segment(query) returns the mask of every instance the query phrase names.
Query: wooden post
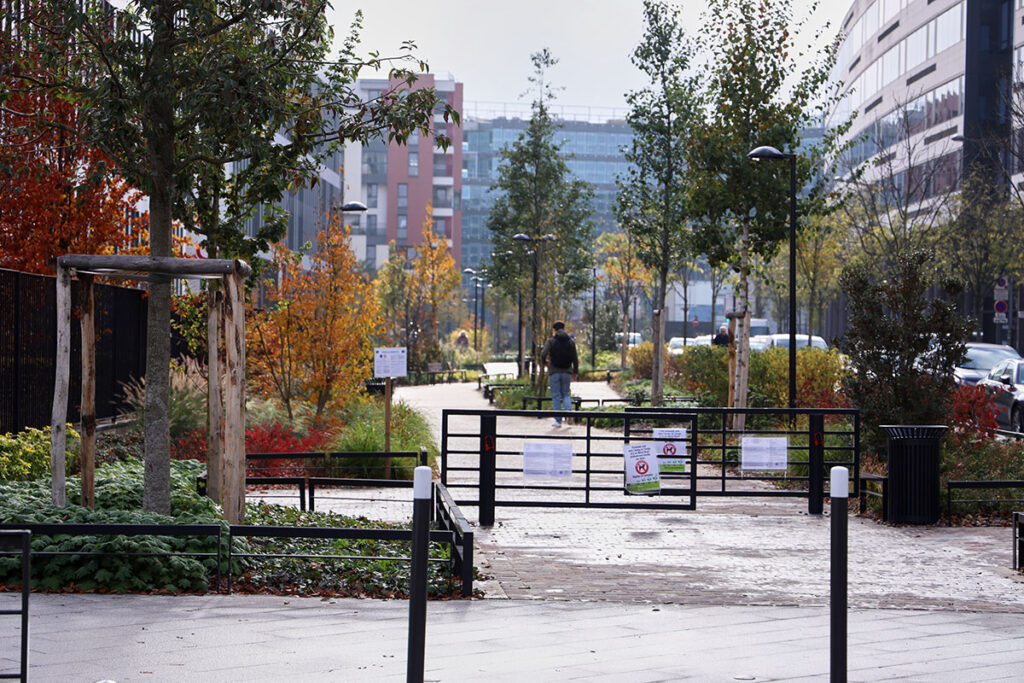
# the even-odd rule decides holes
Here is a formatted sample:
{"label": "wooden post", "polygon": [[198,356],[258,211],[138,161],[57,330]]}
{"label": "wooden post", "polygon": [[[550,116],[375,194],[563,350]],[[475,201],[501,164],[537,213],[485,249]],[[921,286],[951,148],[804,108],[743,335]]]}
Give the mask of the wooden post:
{"label": "wooden post", "polygon": [[80,289],[79,293],[80,313],[82,374],[81,379],[81,506],[94,508],[95,444],[96,424],[95,386],[96,378],[95,351],[95,322],[94,277],[90,274],[79,274]]}
{"label": "wooden post", "polygon": [[[729,374],[727,404],[728,407],[732,407],[734,402],[736,375],[736,366],[737,330],[735,313],[731,311],[728,315],[728,333],[730,338],[730,342],[728,348],[728,370]],[[726,427],[731,429],[733,421],[732,413],[725,415]]]}
{"label": "wooden post", "polygon": [[66,428],[70,367],[71,305],[71,287],[70,272],[66,268],[58,266],[56,282],[57,333],[54,396],[51,417],[51,451],[52,497],[54,505],[61,506],[66,505],[65,472]]}
{"label": "wooden post", "polygon": [[[392,397],[393,381],[391,376],[385,378],[385,452],[390,454],[391,450],[390,444],[391,442],[391,427]],[[391,459],[388,455],[385,459],[385,479],[390,479],[391,475]]]}
{"label": "wooden post", "polygon": [[223,299],[223,290],[217,287],[211,287],[208,292],[208,324],[207,328],[208,354],[208,433],[207,460],[207,496],[217,502],[221,502],[222,465],[223,449],[223,407],[221,387],[223,371],[221,361],[221,310]]}
{"label": "wooden post", "polygon": [[238,524],[244,520],[245,488],[245,448],[244,444],[245,430],[244,359],[245,355],[244,328],[243,277],[234,273],[224,277],[226,288],[224,299],[224,321],[227,382],[224,393],[224,443],[222,451],[222,480],[221,496],[225,517],[229,523]]}

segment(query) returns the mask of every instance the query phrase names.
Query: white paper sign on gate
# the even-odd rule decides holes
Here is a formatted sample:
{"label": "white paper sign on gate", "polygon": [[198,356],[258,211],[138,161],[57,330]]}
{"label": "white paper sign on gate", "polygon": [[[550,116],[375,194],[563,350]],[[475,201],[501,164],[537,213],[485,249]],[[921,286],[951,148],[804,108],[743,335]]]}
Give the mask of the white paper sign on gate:
{"label": "white paper sign on gate", "polygon": [[407,349],[404,347],[379,347],[374,349],[374,376],[380,378],[406,377],[407,373]]}
{"label": "white paper sign on gate", "polygon": [[652,442],[625,444],[623,452],[624,458],[625,490],[627,494],[654,494],[660,492],[660,480],[657,457]]}
{"label": "white paper sign on gate", "polygon": [[741,470],[749,471],[786,470],[788,466],[788,440],[784,437],[750,437],[746,436],[741,438]]}
{"label": "white paper sign on gate", "polygon": [[573,455],[571,443],[563,442],[546,443],[542,442],[524,442],[523,453],[523,478],[552,478],[567,479],[572,477],[572,459]]}
{"label": "white paper sign on gate", "polygon": [[687,428],[655,428],[653,430],[654,444],[660,472],[686,473],[689,462],[687,455]]}

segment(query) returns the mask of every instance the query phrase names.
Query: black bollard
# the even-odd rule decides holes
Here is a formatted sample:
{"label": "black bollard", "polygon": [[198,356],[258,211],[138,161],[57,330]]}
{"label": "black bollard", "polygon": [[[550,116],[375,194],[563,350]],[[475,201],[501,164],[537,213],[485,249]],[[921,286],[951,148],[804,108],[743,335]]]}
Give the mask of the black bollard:
{"label": "black bollard", "polygon": [[423,683],[424,675],[424,661],[427,597],[427,573],[429,542],[429,531],[432,497],[432,468],[424,466],[417,466],[414,471],[413,515],[409,599],[410,605],[407,662],[407,682]]}
{"label": "black bollard", "polygon": [[848,472],[846,468],[837,466],[831,469],[830,491],[831,499],[831,590],[830,609],[831,613],[830,634],[831,661],[830,678],[831,683],[847,683],[847,602],[848,566]]}

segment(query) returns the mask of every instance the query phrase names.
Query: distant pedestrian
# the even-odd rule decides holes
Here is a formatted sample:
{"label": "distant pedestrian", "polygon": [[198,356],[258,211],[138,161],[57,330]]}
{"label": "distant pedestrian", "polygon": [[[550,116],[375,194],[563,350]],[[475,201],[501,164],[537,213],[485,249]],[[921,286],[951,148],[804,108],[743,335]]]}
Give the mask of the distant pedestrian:
{"label": "distant pedestrian", "polygon": [[467,334],[465,330],[460,330],[460,331],[455,343],[457,349],[462,350],[467,350],[469,346],[469,339]]}
{"label": "distant pedestrian", "polygon": [[[565,323],[558,321],[553,324],[554,335],[547,340],[542,349],[540,361],[542,365],[549,362],[548,368],[553,410],[572,410],[572,405],[570,393],[571,387],[571,381],[576,379],[579,363],[577,349],[575,343],[565,330]],[[554,418],[553,426],[559,428],[562,424],[562,416]]]}
{"label": "distant pedestrian", "polygon": [[730,340],[727,327],[724,325],[719,328],[718,332],[711,341],[714,346],[721,346],[728,347]]}

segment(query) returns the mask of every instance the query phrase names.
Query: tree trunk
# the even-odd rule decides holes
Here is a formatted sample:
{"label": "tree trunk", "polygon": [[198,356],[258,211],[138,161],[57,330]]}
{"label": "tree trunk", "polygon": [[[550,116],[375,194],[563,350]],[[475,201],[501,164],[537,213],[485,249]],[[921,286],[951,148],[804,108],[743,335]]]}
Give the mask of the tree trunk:
{"label": "tree trunk", "polygon": [[[740,254],[740,288],[741,298],[740,313],[736,338],[736,384],[733,404],[733,408],[746,408],[747,404],[748,380],[749,376],[750,332],[749,272],[750,265],[749,250],[749,227],[744,222]],[[733,429],[742,431],[745,425],[745,414],[736,414],[733,424]]]}
{"label": "tree trunk", "polygon": [[81,343],[81,405],[80,409],[81,423],[81,506],[94,508],[94,490],[96,419],[95,391],[96,383],[95,344],[95,317],[93,275],[81,274],[79,280]]}
{"label": "tree trunk", "polygon": [[667,288],[667,269],[659,272],[659,279],[655,296],[655,303],[652,314],[652,337],[654,347],[652,357],[652,377],[651,400],[652,406],[658,406],[662,404],[663,390],[664,364],[664,310]]}
{"label": "tree trunk", "polygon": [[[147,312],[144,485],[143,509],[162,514],[170,514],[169,387],[171,296],[171,279],[163,275],[152,275],[149,282]],[[175,106],[168,94],[158,90],[156,95],[147,103],[143,134],[146,138],[149,161],[152,170],[146,190],[150,196],[150,256],[167,257],[172,255],[172,219],[173,201],[176,190]],[[175,38],[175,8],[169,3],[157,3],[153,11],[152,32],[152,62],[156,72],[173,72],[172,45]]]}
{"label": "tree trunk", "polygon": [[622,332],[620,358],[620,368],[624,369],[627,367],[629,338],[629,322],[628,303],[626,304],[622,318]]}

